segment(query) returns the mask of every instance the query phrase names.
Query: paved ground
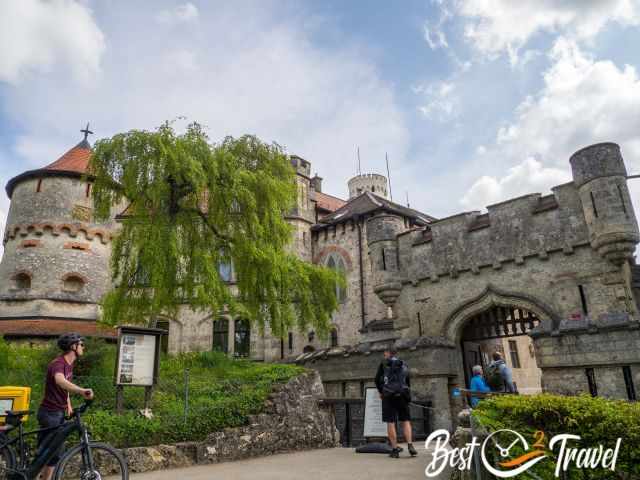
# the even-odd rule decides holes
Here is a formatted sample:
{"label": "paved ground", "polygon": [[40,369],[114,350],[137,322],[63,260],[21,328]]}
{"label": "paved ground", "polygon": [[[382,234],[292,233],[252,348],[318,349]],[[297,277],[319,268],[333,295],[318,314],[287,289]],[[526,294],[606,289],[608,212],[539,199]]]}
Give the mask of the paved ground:
{"label": "paved ground", "polygon": [[[317,450],[275,455],[247,460],[163,471],[158,471],[132,475],[132,480],[171,480],[169,479],[192,480],[229,479],[238,480],[379,480],[426,480],[424,470],[430,457],[429,453],[425,451],[423,441],[415,444],[420,454],[414,458],[409,457],[405,448],[400,459],[393,459],[381,454],[357,454],[351,448],[340,448]],[[441,479],[447,479],[448,475],[442,474]]]}

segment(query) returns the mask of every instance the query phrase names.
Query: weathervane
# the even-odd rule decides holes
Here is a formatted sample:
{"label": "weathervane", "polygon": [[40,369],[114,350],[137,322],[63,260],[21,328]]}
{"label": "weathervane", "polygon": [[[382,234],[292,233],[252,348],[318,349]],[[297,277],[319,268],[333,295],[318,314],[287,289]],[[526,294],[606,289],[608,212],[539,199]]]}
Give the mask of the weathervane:
{"label": "weathervane", "polygon": [[95,132],[90,131],[89,128],[89,124],[88,122],[85,128],[80,130],[83,134],[84,132],[84,140],[87,141],[87,138],[89,134],[93,134]]}

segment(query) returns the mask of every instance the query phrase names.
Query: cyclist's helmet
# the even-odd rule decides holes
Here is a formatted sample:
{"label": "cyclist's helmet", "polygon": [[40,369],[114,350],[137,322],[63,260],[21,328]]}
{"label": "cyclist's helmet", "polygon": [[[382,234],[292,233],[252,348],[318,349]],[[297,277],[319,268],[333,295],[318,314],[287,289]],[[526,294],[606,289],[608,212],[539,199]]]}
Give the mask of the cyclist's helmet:
{"label": "cyclist's helmet", "polygon": [[83,337],[77,333],[73,332],[71,333],[67,333],[60,336],[57,342],[59,348],[65,352],[70,351],[72,346],[77,343],[84,341]]}

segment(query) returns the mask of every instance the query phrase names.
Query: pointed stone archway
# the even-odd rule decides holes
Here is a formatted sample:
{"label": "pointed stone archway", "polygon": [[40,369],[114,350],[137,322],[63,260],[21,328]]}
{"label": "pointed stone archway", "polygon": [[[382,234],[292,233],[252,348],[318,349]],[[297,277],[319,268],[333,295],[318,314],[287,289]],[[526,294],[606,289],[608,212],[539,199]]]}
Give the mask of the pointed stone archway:
{"label": "pointed stone archway", "polygon": [[534,345],[529,333],[543,322],[553,328],[559,323],[558,318],[549,307],[529,295],[503,291],[489,285],[480,295],[463,304],[453,312],[449,319],[446,336],[457,345],[459,350],[459,381],[469,385],[472,367],[477,364],[485,368],[491,361],[491,355],[495,352],[501,352],[508,366],[512,369],[515,383],[522,393],[538,393],[541,389],[541,372],[537,365]]}

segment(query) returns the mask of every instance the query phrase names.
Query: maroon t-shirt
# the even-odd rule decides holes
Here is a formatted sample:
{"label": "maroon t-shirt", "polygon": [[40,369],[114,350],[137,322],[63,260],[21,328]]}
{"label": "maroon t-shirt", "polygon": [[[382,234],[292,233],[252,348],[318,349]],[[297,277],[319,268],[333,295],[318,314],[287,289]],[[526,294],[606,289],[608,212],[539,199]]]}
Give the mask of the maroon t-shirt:
{"label": "maroon t-shirt", "polygon": [[67,381],[71,381],[73,372],[73,365],[68,364],[62,355],[49,363],[46,376],[44,397],[41,406],[47,410],[53,411],[66,410],[67,406],[68,392],[56,384],[55,377],[56,373],[62,373]]}

